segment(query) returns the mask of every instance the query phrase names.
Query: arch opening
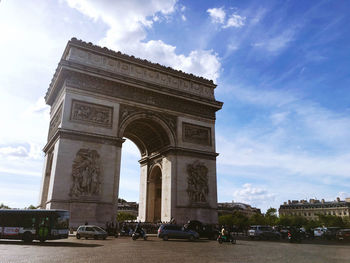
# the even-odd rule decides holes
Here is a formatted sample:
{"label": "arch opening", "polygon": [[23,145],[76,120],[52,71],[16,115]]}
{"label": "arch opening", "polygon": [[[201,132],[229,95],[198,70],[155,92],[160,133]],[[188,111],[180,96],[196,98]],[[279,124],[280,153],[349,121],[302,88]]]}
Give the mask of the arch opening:
{"label": "arch opening", "polygon": [[146,221],[149,222],[157,222],[161,221],[161,210],[162,188],[162,174],[161,170],[159,166],[155,166],[151,171],[148,177],[147,184],[147,200],[146,217]]}
{"label": "arch opening", "polygon": [[142,157],[150,156],[152,153],[159,152],[163,148],[172,144],[173,140],[171,133],[166,124],[162,120],[152,117],[138,116],[134,116],[129,119],[122,124],[121,131],[121,136],[129,139],[135,143],[139,149]]}
{"label": "arch opening", "polygon": [[[174,138],[171,131],[166,123],[161,119],[153,115],[146,115],[142,114],[138,116],[131,116],[121,124],[120,135],[124,138],[128,139],[134,143],[141,153],[140,168],[140,185],[139,212],[138,217],[141,221],[154,222],[162,221],[162,169],[160,164],[154,164],[155,154],[162,153],[162,150],[167,148],[167,146],[174,145]],[[155,158],[159,158],[157,154]]]}

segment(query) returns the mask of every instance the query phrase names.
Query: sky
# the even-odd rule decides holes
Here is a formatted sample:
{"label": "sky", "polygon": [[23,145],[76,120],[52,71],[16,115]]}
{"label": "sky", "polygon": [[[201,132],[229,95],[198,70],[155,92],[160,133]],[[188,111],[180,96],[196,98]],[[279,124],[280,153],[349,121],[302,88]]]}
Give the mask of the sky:
{"label": "sky", "polygon": [[[216,99],[225,103],[216,116],[216,133],[218,202],[243,202],[266,211],[270,207],[278,208],[284,201],[315,198],[329,200],[350,197],[350,18],[350,1],[303,1],[209,1],[155,0],[145,2],[140,0],[101,1],[83,0],[1,0],[0,8],[0,203],[20,208],[38,204],[44,156],[42,149],[46,143],[49,123],[49,107],[45,104],[44,97],[67,42],[73,37],[131,55],[213,80],[217,85],[215,92]],[[120,186],[120,197],[130,201],[138,201],[140,152],[130,140],[123,144]]]}

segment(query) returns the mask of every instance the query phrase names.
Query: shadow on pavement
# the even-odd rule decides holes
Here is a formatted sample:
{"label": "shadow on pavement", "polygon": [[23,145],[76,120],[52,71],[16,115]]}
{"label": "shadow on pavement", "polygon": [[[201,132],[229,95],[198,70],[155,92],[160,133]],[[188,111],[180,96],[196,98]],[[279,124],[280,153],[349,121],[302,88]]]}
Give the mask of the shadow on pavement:
{"label": "shadow on pavement", "polygon": [[316,245],[335,246],[342,246],[342,245],[346,246],[350,245],[350,242],[344,241],[329,240],[319,239],[305,239],[298,243],[299,242],[294,242],[290,243],[288,239],[272,240],[251,240],[247,238],[240,238],[236,240],[242,240],[250,242],[265,242],[284,243],[295,244],[295,245],[299,244],[308,245]]}
{"label": "shadow on pavement", "polygon": [[104,245],[98,244],[87,244],[71,242],[50,242],[50,241],[42,243],[38,242],[24,243],[26,242],[20,241],[1,240],[0,243],[0,245],[18,245],[35,246],[54,247],[100,247]]}

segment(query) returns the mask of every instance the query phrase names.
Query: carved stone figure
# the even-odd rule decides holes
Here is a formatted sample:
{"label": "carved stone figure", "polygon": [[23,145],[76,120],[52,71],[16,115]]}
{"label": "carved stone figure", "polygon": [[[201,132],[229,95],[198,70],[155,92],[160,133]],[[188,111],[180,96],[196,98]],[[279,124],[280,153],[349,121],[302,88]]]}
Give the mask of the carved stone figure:
{"label": "carved stone figure", "polygon": [[100,126],[111,127],[112,125],[112,120],[113,108],[101,105],[90,103],[74,100],[72,102],[71,120]]}
{"label": "carved stone figure", "polygon": [[192,164],[187,165],[188,179],[187,178],[188,184],[187,191],[189,198],[192,203],[203,203],[207,202],[207,197],[209,192],[208,181],[208,169],[204,164],[199,162],[200,161],[196,161]]}
{"label": "carved stone figure", "polygon": [[70,196],[74,197],[83,196],[95,196],[100,193],[101,177],[100,160],[100,156],[96,150],[84,149],[80,149],[77,154],[72,167],[72,174],[73,184],[70,192]]}

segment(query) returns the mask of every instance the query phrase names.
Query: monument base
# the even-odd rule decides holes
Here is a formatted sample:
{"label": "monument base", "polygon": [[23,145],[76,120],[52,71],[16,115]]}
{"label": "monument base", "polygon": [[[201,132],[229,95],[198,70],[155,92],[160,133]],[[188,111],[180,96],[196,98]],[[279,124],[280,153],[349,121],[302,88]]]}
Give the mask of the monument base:
{"label": "monument base", "polygon": [[62,209],[70,211],[70,220],[69,227],[77,228],[78,226],[83,225],[87,223],[91,225],[95,225],[105,227],[107,222],[116,222],[116,212],[115,205],[109,203],[105,203],[93,201],[77,201],[73,200],[71,201],[52,201],[47,203],[46,209]]}

